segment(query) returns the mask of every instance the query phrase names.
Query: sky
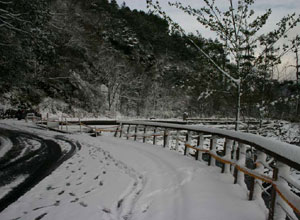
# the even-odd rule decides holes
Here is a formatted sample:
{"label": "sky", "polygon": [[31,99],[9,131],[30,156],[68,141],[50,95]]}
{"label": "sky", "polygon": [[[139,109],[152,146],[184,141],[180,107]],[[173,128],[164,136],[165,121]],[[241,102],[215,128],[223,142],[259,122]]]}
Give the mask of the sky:
{"label": "sky", "polygon": [[[252,7],[256,15],[260,15],[264,13],[267,9],[272,8],[272,13],[267,23],[262,31],[267,32],[276,29],[276,23],[285,15],[300,11],[300,0],[256,0]],[[208,38],[216,38],[216,35],[207,29],[206,29],[200,24],[192,17],[173,7],[168,6],[168,1],[175,2],[175,0],[159,0],[162,7],[171,18],[183,27],[186,32],[194,32],[199,31],[203,37]],[[291,67],[291,66],[286,69],[286,73],[282,73],[285,71],[285,67],[291,65],[295,65],[295,54],[291,53],[282,58],[282,63],[279,69],[280,69],[281,75],[279,76],[275,76],[275,78],[279,77],[281,79],[295,79],[295,68]],[[120,4],[125,2],[128,7],[139,10],[148,11],[146,7],[146,0],[116,0]],[[182,4],[186,5],[190,5],[194,8],[199,8],[204,6],[203,0],[181,0]],[[216,4],[220,9],[224,9],[228,8],[228,0],[216,0]],[[292,38],[298,33],[300,34],[300,24],[293,31],[289,33],[289,37]],[[237,2],[237,0],[233,0],[233,2]],[[284,43],[284,41],[280,41],[280,43]]]}

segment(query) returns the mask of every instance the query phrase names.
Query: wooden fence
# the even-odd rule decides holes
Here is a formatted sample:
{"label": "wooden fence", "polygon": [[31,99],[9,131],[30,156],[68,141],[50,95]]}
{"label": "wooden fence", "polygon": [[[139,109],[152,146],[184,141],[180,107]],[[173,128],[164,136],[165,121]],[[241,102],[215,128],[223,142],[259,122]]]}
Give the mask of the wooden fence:
{"label": "wooden fence", "polygon": [[[193,156],[196,160],[207,161],[209,166],[221,166],[221,172],[233,175],[234,179],[234,184],[239,184],[248,189],[248,196],[249,200],[256,200],[263,201],[262,196],[264,193],[266,207],[268,208],[268,220],[285,220],[286,218],[298,220],[300,215],[300,184],[291,178],[290,172],[296,172],[300,173],[300,147],[272,140],[259,136],[247,133],[210,128],[202,126],[181,125],[161,123],[126,121],[120,121],[119,126],[115,131],[115,137],[137,140],[141,140],[143,143],[151,141],[154,145],[161,141],[161,146],[176,150],[180,150],[179,145],[183,148],[182,154]],[[169,146],[171,142],[176,146]]]}
{"label": "wooden fence", "polygon": [[[76,120],[68,121],[67,118],[63,118],[63,116],[61,119],[41,118],[40,120],[36,120],[35,122],[40,125],[44,125],[44,123],[47,127],[48,128],[53,128],[54,130],[58,130],[66,132],[69,132],[69,127],[74,126],[78,126],[78,127],[80,134],[83,130],[83,128],[86,128],[88,131],[89,132],[94,134],[94,136],[98,136],[100,133],[105,132],[115,132],[116,130],[119,126],[107,126],[103,127],[103,126],[97,128],[96,126],[97,124],[93,123],[95,124],[94,126],[86,124],[84,121],[83,123],[79,117],[78,120]],[[49,126],[50,123],[54,122],[53,123],[55,122],[55,126]],[[99,122],[105,123],[107,121],[103,120]],[[98,122],[96,121],[91,121],[94,122]]]}

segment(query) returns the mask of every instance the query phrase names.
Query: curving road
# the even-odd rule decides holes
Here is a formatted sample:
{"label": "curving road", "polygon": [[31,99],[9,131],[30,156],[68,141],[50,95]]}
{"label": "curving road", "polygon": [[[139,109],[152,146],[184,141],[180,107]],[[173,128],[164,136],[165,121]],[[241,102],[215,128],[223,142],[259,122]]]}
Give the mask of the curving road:
{"label": "curving road", "polygon": [[219,168],[211,167],[193,159],[185,157],[178,153],[158,146],[125,140],[108,136],[102,136],[95,138],[82,134],[64,135],[59,137],[49,131],[55,137],[65,141],[72,139],[71,143],[80,142],[82,149],[76,152],[73,156],[58,167],[53,173],[49,175],[16,202],[0,212],[0,219],[45,220],[59,219],[88,220],[163,220],[167,219],[178,220],[184,219],[189,220],[258,220],[265,219],[264,213],[255,201],[248,201],[246,193],[239,185],[234,184],[231,176],[220,173]]}
{"label": "curving road", "polygon": [[8,139],[13,145],[4,157],[0,158],[0,186],[8,184],[18,178],[25,176],[25,180],[16,186],[7,194],[0,198],[0,212],[29,190],[60,165],[65,160],[72,156],[76,149],[76,145],[69,141],[61,138],[63,140],[67,141],[72,147],[70,151],[65,154],[63,154],[59,145],[55,141],[42,138],[36,135],[15,130],[1,129],[0,130],[0,134]]}

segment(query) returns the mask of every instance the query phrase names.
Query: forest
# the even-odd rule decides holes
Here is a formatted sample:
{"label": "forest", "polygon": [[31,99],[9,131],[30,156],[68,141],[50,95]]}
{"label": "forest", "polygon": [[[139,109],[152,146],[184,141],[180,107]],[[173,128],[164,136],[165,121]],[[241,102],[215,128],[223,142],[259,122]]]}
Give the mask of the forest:
{"label": "forest", "polygon": [[[286,30],[298,24],[299,20],[295,15],[288,16],[281,20],[278,30],[258,37],[259,44],[266,48],[263,54],[255,59],[254,54],[255,47],[251,44],[241,44],[239,48],[225,46],[224,40],[206,39],[200,34],[185,34],[165,16],[160,15],[158,6],[149,1],[153,8],[147,12],[132,10],[124,3],[119,6],[115,0],[0,0],[0,108],[33,108],[38,110],[49,100],[63,103],[48,111],[61,111],[67,114],[73,114],[80,111],[102,115],[118,115],[140,117],[158,117],[162,118],[181,117],[183,112],[188,112],[190,117],[235,117],[236,99],[240,96],[240,109],[241,117],[284,119],[294,121],[299,120],[300,109],[299,98],[299,73],[295,70],[297,80],[281,81],[274,78],[274,70],[280,62],[280,49],[298,54],[299,39],[295,38],[291,45],[284,45],[280,48],[273,46],[275,41],[286,34]],[[236,93],[236,86],[216,68],[216,65],[240,80],[240,93]],[[257,31],[265,24],[270,12],[266,12],[251,27]],[[178,4],[174,6],[190,14],[203,13]],[[217,30],[218,26],[214,21],[202,19],[200,23],[209,25]],[[255,34],[246,30],[242,34],[249,40]],[[234,63],[230,58],[230,52],[239,59]],[[299,62],[295,59],[295,65]],[[248,7],[245,2],[244,7]]]}

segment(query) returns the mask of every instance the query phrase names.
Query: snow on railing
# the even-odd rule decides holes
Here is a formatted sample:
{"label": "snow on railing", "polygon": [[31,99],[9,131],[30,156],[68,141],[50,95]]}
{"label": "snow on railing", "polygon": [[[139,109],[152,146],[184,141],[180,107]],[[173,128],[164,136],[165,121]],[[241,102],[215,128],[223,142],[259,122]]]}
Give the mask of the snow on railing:
{"label": "snow on railing", "polygon": [[[234,183],[239,185],[248,190],[248,196],[249,200],[256,200],[263,208],[267,207],[269,211],[268,220],[285,220],[286,218],[298,220],[300,215],[300,196],[291,191],[291,187],[297,188],[300,192],[299,184],[290,176],[290,168],[300,171],[300,147],[293,145],[265,138],[260,136],[247,133],[198,126],[148,122],[136,121],[119,121],[119,126],[115,131],[115,137],[124,137],[128,139],[132,138],[136,140],[141,137],[143,143],[151,141],[154,145],[162,142],[163,147],[169,148],[177,151],[181,151],[180,146],[182,146],[184,155],[190,155],[194,156],[196,160],[207,161],[209,166],[220,166],[223,173],[232,174],[234,178]],[[262,199],[263,193],[267,199]]]}
{"label": "snow on railing", "polygon": [[[116,128],[120,127],[118,126],[108,126],[104,127],[102,126],[97,128],[96,126],[87,125],[86,123],[82,122],[80,118],[76,119],[78,120],[73,120],[69,121],[65,118],[62,117],[60,120],[58,118],[54,120],[50,118],[41,118],[41,120],[40,121],[36,121],[37,124],[42,125],[46,124],[47,127],[56,130],[69,133],[76,132],[82,132],[83,128],[86,128],[87,131],[93,133],[95,137],[96,136],[103,132],[116,132]],[[49,122],[55,122],[55,127],[53,126],[49,126]]]}

